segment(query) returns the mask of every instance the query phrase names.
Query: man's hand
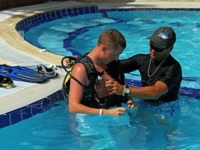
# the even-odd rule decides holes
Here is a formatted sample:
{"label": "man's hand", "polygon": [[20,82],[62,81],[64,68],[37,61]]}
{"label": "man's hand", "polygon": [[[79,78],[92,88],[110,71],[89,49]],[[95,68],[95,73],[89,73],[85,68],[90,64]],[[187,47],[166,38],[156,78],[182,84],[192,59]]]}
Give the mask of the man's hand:
{"label": "man's hand", "polygon": [[126,112],[126,108],[118,107],[117,108],[107,109],[107,110],[103,110],[103,113],[106,111],[105,115],[106,114],[116,116],[120,116],[125,114]]}
{"label": "man's hand", "polygon": [[110,94],[112,94],[123,95],[124,91],[124,85],[119,84],[117,81],[111,80],[109,80],[105,82],[105,86],[106,86]]}
{"label": "man's hand", "polygon": [[134,100],[128,100],[127,104],[128,106],[128,108],[135,108],[136,106],[136,104],[132,101]]}
{"label": "man's hand", "polygon": [[73,56],[65,59],[66,66],[67,65],[69,67],[73,64],[72,60],[74,59],[72,58],[77,59],[79,57],[76,55]]}

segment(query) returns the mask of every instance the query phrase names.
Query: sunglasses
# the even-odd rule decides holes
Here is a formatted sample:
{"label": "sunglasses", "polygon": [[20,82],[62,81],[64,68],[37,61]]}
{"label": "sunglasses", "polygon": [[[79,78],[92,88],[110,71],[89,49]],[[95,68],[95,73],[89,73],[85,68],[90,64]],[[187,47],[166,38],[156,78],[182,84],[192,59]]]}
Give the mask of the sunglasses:
{"label": "sunglasses", "polygon": [[151,49],[154,49],[154,51],[158,52],[162,52],[167,48],[158,48],[154,46],[153,45],[151,41],[150,40],[150,45]]}

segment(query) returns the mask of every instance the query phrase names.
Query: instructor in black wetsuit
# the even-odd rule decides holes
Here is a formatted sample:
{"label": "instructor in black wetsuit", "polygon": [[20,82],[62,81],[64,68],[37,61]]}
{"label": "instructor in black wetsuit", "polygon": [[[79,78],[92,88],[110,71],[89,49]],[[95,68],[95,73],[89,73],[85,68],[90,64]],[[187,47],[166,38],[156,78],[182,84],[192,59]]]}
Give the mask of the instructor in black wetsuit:
{"label": "instructor in black wetsuit", "polygon": [[138,107],[138,111],[137,115],[131,115],[130,124],[134,126],[138,124],[137,120],[141,120],[147,133],[145,141],[146,141],[145,145],[150,149],[154,149],[157,147],[167,149],[167,145],[169,140],[168,137],[176,137],[176,130],[178,126],[180,113],[179,101],[177,101],[180,86],[182,78],[182,70],[180,65],[178,61],[173,58],[170,53],[176,40],[176,35],[174,31],[171,27],[160,27],[149,37],[150,41],[150,54],[140,54],[136,55],[124,60],[121,60],[122,68],[125,73],[134,71],[135,70],[139,70],[141,77],[142,87],[136,87],[132,86],[128,87],[125,87],[117,82],[112,80],[106,81],[106,86],[111,94],[115,94],[122,95],[126,95],[139,98],[139,100],[135,99],[136,104]]}
{"label": "instructor in black wetsuit", "polygon": [[120,61],[125,74],[132,71],[139,70],[141,75],[142,87],[136,87],[132,86],[128,87],[124,87],[124,86],[115,81],[110,80],[106,82],[106,86],[110,93],[114,94],[123,95],[127,95],[150,101],[157,103],[162,103],[169,102],[173,101],[177,99],[182,78],[182,70],[180,65],[178,61],[171,56],[170,53],[176,40],[176,35],[174,31],[171,27],[160,27],[149,37],[150,41],[150,54],[139,54],[126,59]]}

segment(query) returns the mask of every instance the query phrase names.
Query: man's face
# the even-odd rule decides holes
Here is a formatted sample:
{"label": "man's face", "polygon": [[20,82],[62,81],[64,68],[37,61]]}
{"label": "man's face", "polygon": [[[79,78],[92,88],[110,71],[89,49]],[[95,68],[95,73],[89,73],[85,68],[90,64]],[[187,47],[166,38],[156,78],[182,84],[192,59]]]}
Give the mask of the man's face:
{"label": "man's face", "polygon": [[166,59],[166,56],[167,58],[169,54],[171,50],[170,51],[170,47],[166,48],[161,48],[157,46],[151,41],[150,42],[150,57],[155,60],[160,61],[162,61]]}
{"label": "man's face", "polygon": [[119,56],[123,51],[124,49],[120,46],[119,46],[116,48],[115,49],[107,46],[107,47],[105,51],[105,63],[107,64],[113,61],[114,60],[116,60],[117,61],[119,57]]}

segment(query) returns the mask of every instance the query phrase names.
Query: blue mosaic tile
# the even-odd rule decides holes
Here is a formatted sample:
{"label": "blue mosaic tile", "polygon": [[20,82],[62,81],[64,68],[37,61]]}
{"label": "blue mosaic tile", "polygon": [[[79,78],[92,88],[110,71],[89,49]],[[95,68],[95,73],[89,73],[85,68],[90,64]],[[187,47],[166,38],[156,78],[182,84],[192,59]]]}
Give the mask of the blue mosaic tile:
{"label": "blue mosaic tile", "polygon": [[21,112],[23,110],[19,110],[19,109],[15,111],[14,111],[8,115],[10,116],[9,118],[10,120],[9,119],[10,123],[10,124],[14,124],[18,122],[23,120]]}
{"label": "blue mosaic tile", "polygon": [[51,12],[51,16],[54,20],[57,19],[58,19],[56,12],[52,11],[54,12]]}
{"label": "blue mosaic tile", "polygon": [[55,11],[57,18],[63,18],[62,14],[60,10],[56,11]]}
{"label": "blue mosaic tile", "polygon": [[63,16],[63,17],[68,15],[65,9],[63,9],[62,8],[61,13]]}
{"label": "blue mosaic tile", "polygon": [[89,7],[85,7],[84,12],[87,13],[91,13],[90,8]]}
{"label": "blue mosaic tile", "polygon": [[[32,110],[30,106],[28,107],[24,107],[20,109],[21,111],[21,116],[22,120],[28,119],[29,118],[33,116],[31,112]],[[13,124],[13,121],[12,122]],[[16,123],[17,123],[17,122],[16,121]]]}
{"label": "blue mosaic tile", "polygon": [[102,13],[103,16],[106,17],[106,12],[117,11],[150,11],[154,10],[175,11],[187,10],[190,11],[200,11],[200,9],[198,8],[189,8],[191,9],[185,8],[119,8],[105,9],[101,9],[99,10],[97,6],[87,6],[85,7],[80,7],[61,9],[51,11],[38,14],[35,15],[27,18],[19,22],[16,26],[16,30],[19,31],[27,31],[31,28],[40,24],[51,21],[57,19],[65,17],[71,17],[84,14],[95,13]]}
{"label": "blue mosaic tile", "polygon": [[3,115],[0,115],[0,128],[2,128],[6,126],[9,126],[10,124],[9,115],[7,114]]}
{"label": "blue mosaic tile", "polygon": [[59,104],[54,103],[63,100],[64,100],[63,94],[62,94],[61,90],[60,90],[56,92],[47,97],[37,101],[29,105],[18,109],[2,115],[0,115],[0,128],[6,127],[7,126],[12,125],[19,122],[29,118],[39,113],[42,113],[54,107],[59,106]]}

